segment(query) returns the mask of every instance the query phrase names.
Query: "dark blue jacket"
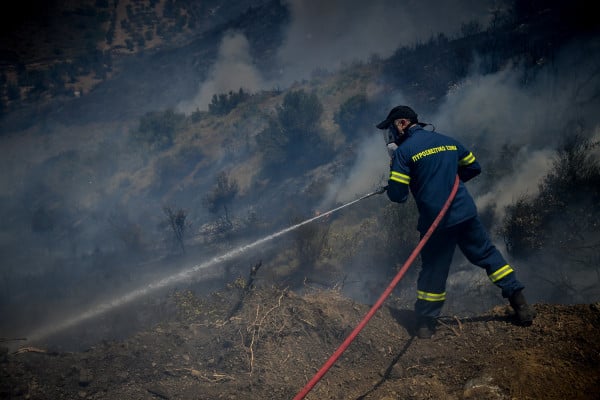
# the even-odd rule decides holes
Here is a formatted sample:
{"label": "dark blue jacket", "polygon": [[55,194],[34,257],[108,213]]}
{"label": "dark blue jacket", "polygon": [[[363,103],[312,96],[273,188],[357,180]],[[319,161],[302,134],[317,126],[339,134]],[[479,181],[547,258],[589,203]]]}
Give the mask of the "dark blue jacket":
{"label": "dark blue jacket", "polygon": [[440,224],[439,228],[451,227],[477,215],[477,210],[474,202],[463,183],[478,175],[482,169],[472,153],[456,140],[445,135],[427,130],[416,124],[408,129],[404,139],[392,156],[387,194],[391,201],[402,203],[407,200],[409,189],[416,201],[420,216],[417,228],[421,233],[425,233],[439,213],[450,194],[457,174],[460,178],[459,187],[455,198],[445,217]]}

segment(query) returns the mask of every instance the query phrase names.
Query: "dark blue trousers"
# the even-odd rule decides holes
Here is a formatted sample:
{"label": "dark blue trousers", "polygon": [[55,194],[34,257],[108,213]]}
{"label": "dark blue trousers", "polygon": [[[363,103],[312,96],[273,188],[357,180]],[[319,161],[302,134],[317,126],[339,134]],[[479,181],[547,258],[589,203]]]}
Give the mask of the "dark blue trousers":
{"label": "dark blue trousers", "polygon": [[452,227],[435,230],[421,251],[422,266],[417,283],[417,299],[415,305],[415,311],[417,315],[431,317],[439,317],[446,297],[445,287],[455,249],[457,245],[468,260],[472,263],[484,269],[491,281],[502,290],[503,297],[509,297],[516,291],[524,288],[523,284],[517,280],[516,273],[492,243],[486,230],[477,216]]}

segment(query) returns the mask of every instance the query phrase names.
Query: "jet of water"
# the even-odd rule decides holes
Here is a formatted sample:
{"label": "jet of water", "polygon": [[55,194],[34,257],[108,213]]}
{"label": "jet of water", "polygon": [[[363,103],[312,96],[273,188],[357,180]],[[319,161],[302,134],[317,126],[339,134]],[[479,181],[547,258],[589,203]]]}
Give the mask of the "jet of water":
{"label": "jet of water", "polygon": [[77,315],[72,316],[54,324],[38,329],[27,336],[27,341],[32,342],[39,341],[51,335],[77,325],[82,322],[101,315],[111,310],[124,305],[160,289],[165,288],[177,283],[187,281],[200,271],[233,258],[251,249],[259,246],[278,237],[321,218],[323,218],[333,213],[374,195],[382,193],[381,191],[375,191],[321,214],[284,229],[246,245],[239,247],[224,254],[213,258],[210,260],[174,274],[140,288],[131,291],[124,295],[97,305],[88,310]]}

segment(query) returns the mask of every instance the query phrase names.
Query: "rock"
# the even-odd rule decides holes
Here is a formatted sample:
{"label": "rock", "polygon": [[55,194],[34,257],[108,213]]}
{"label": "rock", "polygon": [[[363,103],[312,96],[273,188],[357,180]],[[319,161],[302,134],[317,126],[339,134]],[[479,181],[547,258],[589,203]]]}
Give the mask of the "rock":
{"label": "rock", "polygon": [[151,386],[147,386],[146,389],[148,392],[162,399],[169,399],[170,395],[165,388],[159,385],[153,385]]}
{"label": "rock", "polygon": [[508,398],[501,392],[501,389],[497,385],[493,384],[493,378],[486,376],[479,377],[468,380],[464,386],[463,399],[480,400],[503,400]]}
{"label": "rock", "polygon": [[121,371],[116,374],[116,376],[122,381],[126,381],[129,377],[129,373],[126,371]]}

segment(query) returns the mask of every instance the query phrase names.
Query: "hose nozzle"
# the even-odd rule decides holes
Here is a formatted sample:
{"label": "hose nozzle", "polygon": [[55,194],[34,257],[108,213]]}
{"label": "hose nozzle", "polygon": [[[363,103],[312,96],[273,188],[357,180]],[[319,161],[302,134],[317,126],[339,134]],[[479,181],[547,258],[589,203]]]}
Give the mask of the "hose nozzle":
{"label": "hose nozzle", "polygon": [[387,184],[386,186],[382,186],[378,188],[375,192],[377,194],[382,194],[387,191],[388,187]]}

